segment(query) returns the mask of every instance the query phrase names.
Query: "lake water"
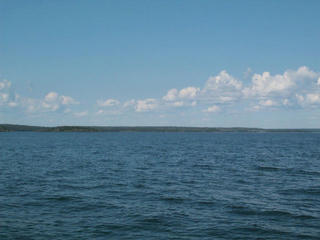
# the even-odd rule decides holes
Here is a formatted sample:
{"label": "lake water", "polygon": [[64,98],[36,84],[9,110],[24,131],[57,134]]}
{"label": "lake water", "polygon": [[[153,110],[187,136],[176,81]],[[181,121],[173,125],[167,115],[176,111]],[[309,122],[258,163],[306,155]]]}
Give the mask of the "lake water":
{"label": "lake water", "polygon": [[0,134],[0,239],[65,239],[247,239],[320,239],[320,134],[312,133],[127,133],[53,133],[14,132]]}

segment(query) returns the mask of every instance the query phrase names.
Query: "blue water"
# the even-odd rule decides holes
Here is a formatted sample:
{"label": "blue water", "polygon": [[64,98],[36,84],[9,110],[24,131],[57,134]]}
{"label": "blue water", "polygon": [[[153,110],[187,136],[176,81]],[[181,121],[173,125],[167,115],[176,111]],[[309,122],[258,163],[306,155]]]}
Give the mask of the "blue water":
{"label": "blue water", "polygon": [[17,133],[0,133],[0,239],[65,239],[253,239],[320,239],[320,134],[312,133],[61,133],[47,133],[17,132]]}

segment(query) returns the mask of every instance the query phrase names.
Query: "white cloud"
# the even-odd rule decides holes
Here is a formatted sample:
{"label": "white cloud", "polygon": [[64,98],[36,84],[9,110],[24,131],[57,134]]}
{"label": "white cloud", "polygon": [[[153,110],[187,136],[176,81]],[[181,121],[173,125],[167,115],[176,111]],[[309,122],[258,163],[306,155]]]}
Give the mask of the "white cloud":
{"label": "white cloud", "polygon": [[78,104],[78,102],[71,97],[69,96],[59,95],[58,93],[54,92],[49,92],[49,93],[45,95],[44,100],[40,100],[40,101],[35,99],[34,101],[27,101],[28,104],[28,102],[32,105],[34,105],[32,107],[28,107],[29,110],[34,111],[38,110],[41,111],[56,111],[62,107],[60,106],[66,106],[74,104]]}
{"label": "white cloud", "polygon": [[220,102],[225,103],[226,102],[230,102],[234,100],[234,98],[229,96],[222,96],[219,98]]}
{"label": "white cloud", "polygon": [[123,107],[126,108],[132,106],[134,106],[136,103],[137,102],[133,99],[130,100],[125,102],[124,101]]}
{"label": "white cloud", "polygon": [[304,107],[308,107],[309,105],[320,104],[320,93],[309,93],[304,96],[302,95],[296,94],[296,98],[299,104]]}
{"label": "white cloud", "polygon": [[72,97],[68,96],[60,96],[61,102],[61,104],[66,105],[77,104],[80,102],[75,101]]}
{"label": "white cloud", "polygon": [[292,75],[293,78],[301,79],[304,78],[308,78],[310,79],[315,78],[320,75],[319,74],[311,70],[307,67],[305,66],[299,67],[297,71],[287,71],[288,74]]}
{"label": "white cloud", "polygon": [[2,80],[4,81],[0,81],[0,105],[10,105],[8,104],[11,99],[10,89],[11,85],[11,82],[7,80]]}
{"label": "white cloud", "polygon": [[270,99],[266,100],[262,100],[258,103],[262,106],[268,107],[275,106],[278,104],[276,102]]}
{"label": "white cloud", "polygon": [[54,92],[50,92],[45,96],[44,100],[47,102],[53,102],[57,100],[58,98],[58,93]]}
{"label": "white cloud", "polygon": [[320,94],[318,93],[310,93],[306,95],[306,100],[308,103],[313,104],[320,103]]}
{"label": "white cloud", "polygon": [[99,115],[104,114],[104,111],[101,109],[99,109],[96,113]]}
{"label": "white cloud", "polygon": [[294,86],[294,83],[291,78],[288,77],[288,74],[271,76],[269,72],[264,72],[262,75],[258,74],[254,74],[253,78],[252,79],[252,84],[251,88],[245,88],[243,92],[245,96],[256,95],[266,96],[271,93],[276,92],[280,92],[280,93]]}
{"label": "white cloud", "polygon": [[0,103],[2,103],[7,102],[9,98],[9,94],[7,93],[0,93]]}
{"label": "white cloud", "polygon": [[163,98],[163,100],[168,101],[172,101],[176,100],[176,99],[178,96],[178,90],[176,89],[170,89],[167,94],[167,96],[166,94]]}
{"label": "white cloud", "polygon": [[11,107],[17,107],[18,105],[18,103],[16,102],[12,102],[12,101],[8,103],[8,106]]}
{"label": "white cloud", "polygon": [[103,107],[108,107],[118,105],[121,103],[117,100],[113,99],[108,99],[104,101],[102,100],[98,100],[97,102],[98,106]]}
{"label": "white cloud", "polygon": [[216,105],[214,105],[209,107],[206,109],[202,111],[206,112],[210,112],[208,113],[216,112],[220,111],[220,107]]}
{"label": "white cloud", "polygon": [[183,98],[192,99],[196,97],[200,91],[200,89],[199,88],[191,87],[186,87],[188,88],[184,88],[179,91],[179,97],[183,99]]}
{"label": "white cloud", "polygon": [[262,106],[256,105],[252,107],[253,108],[248,110],[252,111],[257,111],[261,109],[261,107]]}
{"label": "white cloud", "polygon": [[11,87],[11,82],[7,80],[2,80],[4,81],[0,81],[0,90],[7,89]]}
{"label": "white cloud", "polygon": [[148,99],[142,100],[138,100],[135,107],[136,112],[144,112],[153,110],[157,107],[157,103],[156,99],[150,98]]}
{"label": "white cloud", "polygon": [[209,77],[201,93],[202,100],[203,99],[205,99],[210,102],[215,103],[222,103],[233,102],[240,98],[242,94],[241,92],[242,86],[242,82],[238,80],[229,74],[224,70],[225,71],[221,71],[218,75]]}
{"label": "white cloud", "polygon": [[43,102],[42,102],[41,106],[42,108],[47,110],[50,111],[54,111],[58,110],[60,106],[59,107],[59,103],[49,103],[45,101]]}
{"label": "white cloud", "polygon": [[261,96],[264,97],[271,95],[284,95],[289,96],[292,92],[297,91],[304,89],[310,88],[310,82],[305,81],[316,78],[319,74],[316,73],[308,69],[308,68],[304,66],[295,71],[290,70],[286,71],[282,74],[272,75],[269,72],[265,72],[261,74],[254,74],[252,78],[252,85],[242,90],[245,97]]}
{"label": "white cloud", "polygon": [[216,76],[211,76],[207,81],[205,85],[204,90],[207,91],[212,90],[210,91],[221,90],[231,90],[235,89],[240,90],[242,87],[242,83],[236,79],[232,76],[227,73],[227,71],[223,70]]}
{"label": "white cloud", "polygon": [[76,112],[75,111],[74,116],[79,117],[83,117],[88,115],[88,111],[84,111],[80,112]]}
{"label": "white cloud", "polygon": [[295,96],[298,102],[298,103],[302,105],[304,101],[304,97],[302,95],[298,94],[295,95]]}
{"label": "white cloud", "polygon": [[171,104],[175,107],[182,107],[184,105],[183,101],[177,101]]}
{"label": "white cloud", "polygon": [[[221,71],[218,75],[209,77],[205,84],[203,89],[192,87],[188,87],[178,90],[174,88],[169,90],[162,99],[165,101],[173,102],[165,106],[192,106],[204,104],[217,104],[220,106],[226,104],[236,104],[241,102],[247,104],[252,105],[252,103],[258,102],[259,109],[266,107],[275,107],[279,108],[282,106],[290,107],[299,102],[300,106],[305,106],[318,103],[317,94],[320,93],[320,74],[315,72],[304,66],[294,70],[288,70],[281,74],[273,75],[267,71],[260,74],[251,74],[252,70],[248,69],[247,76],[252,75],[252,82],[245,87],[242,82],[231,75],[226,71]],[[305,98],[302,105],[295,95],[300,95]],[[186,101],[191,99],[193,103]]]}
{"label": "white cloud", "polygon": [[[121,102],[115,99],[97,100],[95,108],[100,107],[92,114],[122,114],[129,111],[144,112],[159,109],[159,114],[163,114],[168,108],[183,107],[182,110],[193,107],[190,113],[201,112],[213,113],[218,112],[225,108],[233,110],[238,107],[237,111],[244,110],[279,110],[299,107],[304,108],[320,106],[320,72],[315,72],[304,66],[294,70],[287,70],[280,74],[271,74],[270,72],[254,73],[249,69],[244,77],[251,77],[251,82],[242,82],[231,75],[225,70],[220,72],[215,76],[210,76],[201,89],[193,86],[189,86],[181,89],[172,88],[161,98],[151,98],[139,100],[132,99],[127,101]],[[87,115],[91,113],[80,108],[76,114],[71,105],[80,103],[70,96],[61,95],[54,91],[49,92],[42,98],[38,98],[22,97],[16,94],[11,88],[11,82],[3,79],[0,83],[0,108],[8,108],[23,109],[29,112],[49,112],[70,113],[79,117]],[[179,113],[187,113],[180,110]]]}
{"label": "white cloud", "polygon": [[290,105],[290,102],[287,98],[282,100],[282,104],[286,106]]}
{"label": "white cloud", "polygon": [[198,88],[190,86],[191,87],[188,87],[184,88],[179,91],[178,90],[174,88],[169,90],[165,96],[164,95],[163,100],[168,101],[175,101],[179,99],[193,99],[197,97],[197,96],[200,92],[200,88]]}
{"label": "white cloud", "polygon": [[22,102],[22,105],[25,109],[26,107],[27,112],[32,113],[32,112],[36,112],[40,107],[39,108],[40,104],[39,102],[41,101],[35,99],[29,98],[24,98]]}
{"label": "white cloud", "polygon": [[245,79],[249,78],[252,73],[252,69],[249,67],[247,69],[243,74],[243,76]]}
{"label": "white cloud", "polygon": [[43,99],[38,99],[27,97],[23,97],[18,94],[13,92],[10,88],[11,86],[11,82],[7,80],[2,80],[4,81],[0,81],[0,105],[9,107],[13,108],[18,106],[30,113],[39,111],[42,112],[52,111],[56,111],[61,108],[62,105],[66,106],[73,104],[79,103],[72,98],[73,97],[67,96],[60,96],[57,92],[51,91],[46,94]]}

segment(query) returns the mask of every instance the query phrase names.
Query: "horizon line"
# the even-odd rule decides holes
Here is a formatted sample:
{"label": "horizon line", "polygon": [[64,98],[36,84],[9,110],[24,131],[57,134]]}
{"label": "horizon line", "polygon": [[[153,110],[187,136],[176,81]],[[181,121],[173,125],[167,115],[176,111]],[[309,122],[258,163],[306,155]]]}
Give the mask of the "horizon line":
{"label": "horizon line", "polygon": [[207,129],[247,129],[268,130],[320,130],[320,128],[273,128],[253,127],[249,127],[237,126],[227,127],[221,126],[217,127],[213,126],[188,126],[166,125],[56,125],[52,126],[38,125],[18,124],[6,123],[0,123],[0,127],[3,126],[12,126],[29,127],[50,128],[71,127],[81,127],[96,128],[94,127],[103,128],[186,128]]}

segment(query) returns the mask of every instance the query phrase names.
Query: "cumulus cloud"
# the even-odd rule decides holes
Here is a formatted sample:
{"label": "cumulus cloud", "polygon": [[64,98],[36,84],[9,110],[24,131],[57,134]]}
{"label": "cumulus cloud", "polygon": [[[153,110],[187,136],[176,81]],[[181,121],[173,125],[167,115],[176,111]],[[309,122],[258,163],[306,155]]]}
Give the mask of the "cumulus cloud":
{"label": "cumulus cloud", "polygon": [[41,111],[56,111],[62,107],[60,106],[65,106],[74,104],[78,104],[78,102],[73,99],[73,98],[69,96],[59,95],[58,93],[54,92],[49,92],[49,93],[45,95],[44,99],[42,100],[36,101],[38,100],[30,101],[29,99],[29,101],[33,107],[29,108],[28,109],[32,111],[40,110]]}
{"label": "cumulus cloud", "polygon": [[54,92],[50,92],[45,96],[44,100],[47,102],[53,102],[57,100],[58,98],[58,93]]}
{"label": "cumulus cloud", "polygon": [[44,109],[45,109],[49,111],[54,111],[58,110],[60,106],[58,102],[50,102],[44,101],[41,103],[41,107]]}
{"label": "cumulus cloud", "polygon": [[282,104],[285,106],[286,106],[290,105],[290,101],[286,98],[282,100]]}
{"label": "cumulus cloud", "polygon": [[84,111],[80,112],[76,112],[75,111],[74,116],[79,117],[83,117],[88,115],[88,111]]}
{"label": "cumulus cloud", "polygon": [[224,70],[214,76],[209,77],[202,89],[194,87],[187,87],[180,90],[174,88],[169,90],[166,95],[161,99],[165,102],[171,102],[165,105],[169,107],[186,106],[194,106],[198,104],[212,104],[221,106],[226,104],[230,105],[242,102],[250,105],[259,102],[255,110],[268,107],[279,108],[282,106],[287,108],[293,106],[298,103],[299,105],[304,107],[320,103],[317,97],[320,92],[320,74],[309,69],[308,67],[303,66],[295,70],[288,70],[281,74],[272,75],[270,72],[254,73],[250,68],[246,77],[251,76],[251,83],[245,85],[240,81]]}
{"label": "cumulus cloud", "polygon": [[295,96],[298,102],[298,103],[302,105],[303,104],[305,99],[304,98],[302,95],[298,94],[295,95]]}
{"label": "cumulus cloud", "polygon": [[32,113],[37,111],[38,109],[39,111],[40,105],[40,101],[35,99],[29,98],[24,98],[22,104],[22,105],[26,110],[27,112]]}
{"label": "cumulus cloud", "polygon": [[132,99],[131,100],[124,102],[123,107],[126,108],[132,106],[134,106],[136,104],[136,100]]}
{"label": "cumulus cloud", "polygon": [[207,81],[204,88],[205,91],[210,91],[219,90],[219,91],[223,90],[228,91],[236,89],[239,90],[242,88],[242,83],[229,74],[228,75],[227,71],[223,70],[216,76],[211,76]]}
{"label": "cumulus cloud", "polygon": [[10,101],[12,102],[8,102],[8,106],[11,107],[17,107],[18,106],[18,102]]}
{"label": "cumulus cloud", "polygon": [[272,75],[268,72],[253,75],[251,85],[243,89],[243,96],[248,99],[254,102],[256,98],[259,102],[259,109],[257,106],[256,110],[271,106],[275,108],[287,107],[285,108],[299,106],[305,108],[319,104],[320,102],[319,96],[320,92],[319,78],[320,74],[311,70],[304,65],[296,70],[288,70],[281,74]]}
{"label": "cumulus cloud", "polygon": [[264,72],[262,75],[258,74],[254,74],[253,78],[252,79],[252,86],[244,89],[243,92],[246,97],[259,95],[262,96],[266,96],[270,94],[271,93],[276,93],[274,92],[283,93],[290,88],[294,86],[294,82],[292,80],[286,73],[283,75],[277,75],[273,76],[268,72]]}
{"label": "cumulus cloud", "polygon": [[9,98],[9,94],[7,93],[0,93],[0,103],[2,103],[7,102]]}
{"label": "cumulus cloud", "polygon": [[61,104],[66,105],[79,104],[79,102],[75,101],[72,97],[68,96],[60,96],[61,102]]}
{"label": "cumulus cloud", "polygon": [[0,81],[0,90],[7,89],[11,87],[11,82],[7,80],[2,80],[4,81]]}
{"label": "cumulus cloud", "polygon": [[[26,109],[26,111],[30,113],[39,112],[54,112],[60,109],[65,113],[70,112],[70,108],[65,108],[71,105],[80,103],[69,96],[59,95],[58,93],[54,92],[50,92],[45,95],[43,99],[25,98],[19,96],[15,98],[20,100],[18,101],[22,107]],[[18,105],[17,101],[15,102],[11,102],[11,107],[16,106]]]}
{"label": "cumulus cloud", "polygon": [[34,98],[21,96],[13,91],[11,88],[11,82],[7,80],[2,80],[4,81],[0,81],[0,106],[4,106],[6,107],[20,109],[24,110],[29,113],[40,112],[54,112],[60,109],[65,110],[66,107],[75,104],[79,103],[70,96],[60,95],[56,92],[52,91],[49,92],[41,99]]}
{"label": "cumulus cloud", "polygon": [[183,99],[185,98],[188,99],[193,99],[197,96],[200,91],[200,88],[192,87],[188,87],[181,89],[179,92],[179,97]]}
{"label": "cumulus cloud", "polygon": [[[295,70],[287,70],[280,74],[272,74],[267,71],[260,73],[254,73],[250,68],[243,78],[247,81],[241,81],[224,70],[213,76],[210,76],[201,88],[193,86],[188,86],[179,89],[175,88],[170,88],[162,98],[133,99],[122,102],[112,98],[108,99],[97,100],[95,107],[99,108],[92,112],[97,115],[106,114],[122,114],[127,111],[144,112],[152,111],[156,109],[161,114],[167,110],[181,107],[183,111],[192,108],[192,112],[200,112],[213,113],[232,110],[231,108],[246,109],[252,111],[265,110],[290,109],[314,107],[320,106],[320,73],[312,70],[307,67],[303,66]],[[88,115],[89,111],[81,111],[78,106],[78,112],[74,112],[72,105],[80,103],[70,96],[60,94],[54,91],[50,91],[41,98],[35,98],[20,96],[13,91],[11,87],[11,82],[3,79],[0,83],[0,108],[12,108],[25,110],[30,113],[37,112],[49,112],[70,113],[74,116],[80,117]]]}
{"label": "cumulus cloud", "polygon": [[266,99],[268,100],[263,100],[259,101],[259,104],[262,106],[268,107],[275,106],[278,104],[274,101],[270,99]]}
{"label": "cumulus cloud", "polygon": [[318,74],[308,69],[307,67],[303,66],[295,71],[291,70],[286,71],[282,74],[272,75],[268,72],[265,72],[261,74],[254,74],[252,78],[252,85],[242,90],[245,97],[249,97],[258,96],[265,97],[271,95],[275,96],[276,95],[290,95],[294,91],[305,90],[312,85],[312,81],[307,82],[308,80],[312,80],[317,78]]}
{"label": "cumulus cloud", "polygon": [[163,98],[163,100],[168,101],[175,101],[179,99],[193,99],[197,97],[200,92],[200,88],[190,86],[185,88],[184,88],[179,91],[176,89],[170,89],[167,93]]}
{"label": "cumulus cloud", "polygon": [[117,100],[115,99],[108,99],[104,101],[102,100],[98,100],[97,103],[99,107],[108,107],[118,105],[121,103]]}
{"label": "cumulus cloud", "polygon": [[296,98],[298,102],[301,106],[306,107],[311,105],[320,104],[320,93],[309,93],[305,95],[296,94]]}
{"label": "cumulus cloud", "polygon": [[206,100],[215,103],[229,103],[235,101],[241,97],[242,95],[242,82],[238,80],[224,70],[225,71],[221,71],[218,75],[209,77],[209,78],[206,82],[204,87],[201,93],[201,97]]}
{"label": "cumulus cloud", "polygon": [[173,102],[172,105],[175,107],[180,107],[184,106],[184,102],[182,101],[175,101],[177,102]]}
{"label": "cumulus cloud", "polygon": [[318,93],[310,93],[306,95],[306,101],[311,104],[320,103],[320,94]]}
{"label": "cumulus cloud", "polygon": [[100,109],[95,113],[99,115],[104,114],[104,110]]}
{"label": "cumulus cloud", "polygon": [[11,82],[7,80],[2,80],[4,81],[0,81],[0,105],[8,105],[8,104],[10,100],[10,91],[9,91],[11,86]]}
{"label": "cumulus cloud", "polygon": [[163,100],[168,101],[172,101],[176,100],[176,99],[178,96],[178,90],[176,89],[170,89],[167,93],[163,98]]}
{"label": "cumulus cloud", "polygon": [[138,100],[135,107],[136,112],[144,112],[154,110],[157,106],[157,100],[152,98],[148,98],[150,99],[140,100]]}
{"label": "cumulus cloud", "polygon": [[214,106],[211,106],[204,110],[202,111],[205,112],[212,113],[220,111],[220,107],[216,105],[212,105]]}

